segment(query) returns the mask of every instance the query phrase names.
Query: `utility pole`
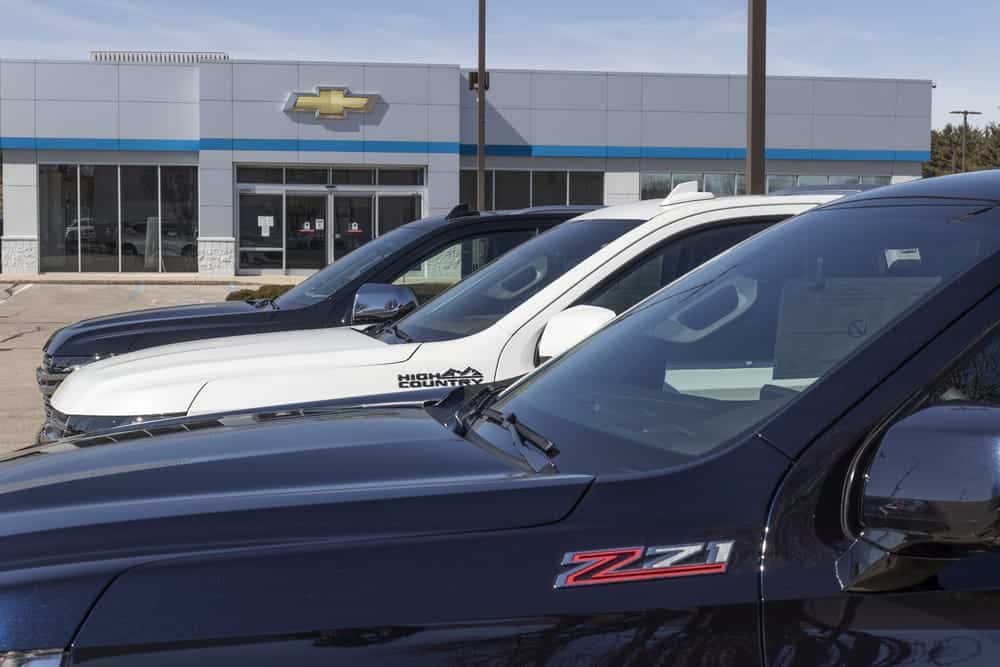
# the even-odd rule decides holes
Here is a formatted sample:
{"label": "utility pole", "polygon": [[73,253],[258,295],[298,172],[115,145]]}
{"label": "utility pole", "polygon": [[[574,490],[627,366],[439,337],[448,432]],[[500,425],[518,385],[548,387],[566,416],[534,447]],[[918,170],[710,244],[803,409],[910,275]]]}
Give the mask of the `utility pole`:
{"label": "utility pole", "polygon": [[747,133],[746,178],[748,194],[763,194],[765,190],[765,125],[766,101],[766,0],[748,0],[747,103]]}
{"label": "utility pole", "polygon": [[477,75],[477,123],[478,127],[477,142],[477,209],[482,210],[487,210],[485,180],[486,148],[486,93],[489,83],[486,68],[486,0],[479,0],[478,68]]}
{"label": "utility pole", "polygon": [[963,116],[963,124],[961,138],[961,164],[962,172],[967,172],[966,153],[966,146],[968,131],[968,115],[981,115],[983,112],[968,110],[957,110],[955,111],[951,111],[950,114]]}

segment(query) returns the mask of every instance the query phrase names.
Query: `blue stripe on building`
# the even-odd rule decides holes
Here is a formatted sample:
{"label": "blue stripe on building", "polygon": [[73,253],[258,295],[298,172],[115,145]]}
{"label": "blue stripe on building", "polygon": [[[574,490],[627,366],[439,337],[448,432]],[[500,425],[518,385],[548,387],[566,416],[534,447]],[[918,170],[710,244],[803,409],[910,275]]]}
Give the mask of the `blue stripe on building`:
{"label": "blue stripe on building", "polygon": [[[65,150],[190,152],[223,150],[246,151],[289,151],[312,152],[442,154],[476,155],[477,145],[432,141],[313,140],[250,138],[204,138],[197,140],[9,137],[0,137],[0,149],[17,150]],[[655,158],[745,160],[745,148],[633,146],[599,146],[500,144],[489,144],[486,153],[491,156],[582,158]],[[893,161],[922,162],[930,159],[930,151],[768,148],[766,154],[768,160],[833,161]]]}

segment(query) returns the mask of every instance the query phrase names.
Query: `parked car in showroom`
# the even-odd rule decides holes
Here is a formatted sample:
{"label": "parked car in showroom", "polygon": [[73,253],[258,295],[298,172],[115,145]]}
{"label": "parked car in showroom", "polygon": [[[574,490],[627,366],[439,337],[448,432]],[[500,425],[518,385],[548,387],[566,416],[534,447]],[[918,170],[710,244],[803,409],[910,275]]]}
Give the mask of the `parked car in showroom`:
{"label": "parked car in showroom", "polygon": [[912,182],[845,199],[777,225],[689,273],[500,394],[486,392],[458,405],[359,408],[105,444],[82,438],[20,452],[0,464],[0,609],[0,654],[17,665],[275,665],[384,664],[991,665],[1000,663],[1000,552],[996,508],[1000,502],[1000,329],[1000,172]]}
{"label": "parked car in showroom", "polygon": [[[254,333],[320,328],[348,324],[357,288],[366,283],[407,283],[425,301],[504,252],[570,218],[593,209],[585,206],[549,207],[481,214],[459,205],[449,215],[426,218],[400,227],[351,252],[279,297],[270,300],[232,301],[142,310],[81,321],[56,331],[46,344],[37,377],[43,396],[49,397],[67,375],[75,369],[107,357],[165,344]],[[143,221],[140,232],[126,231],[125,254],[144,254],[146,225]],[[456,257],[451,273],[424,276],[413,270]],[[176,248],[178,255],[190,254],[186,248]]]}
{"label": "parked car in showroom", "polygon": [[[582,338],[621,312],[708,259],[770,225],[839,197],[835,195],[715,198],[692,183],[666,198],[602,209],[581,216],[515,249],[396,323],[362,330],[350,327],[223,338],[153,348],[98,362],[69,375],[53,396],[40,442],[140,421],[427,388],[471,385],[523,375],[553,353],[538,344],[543,329],[566,330]],[[353,321],[363,323],[370,314],[379,320],[415,299],[404,285],[366,285],[358,290]]]}

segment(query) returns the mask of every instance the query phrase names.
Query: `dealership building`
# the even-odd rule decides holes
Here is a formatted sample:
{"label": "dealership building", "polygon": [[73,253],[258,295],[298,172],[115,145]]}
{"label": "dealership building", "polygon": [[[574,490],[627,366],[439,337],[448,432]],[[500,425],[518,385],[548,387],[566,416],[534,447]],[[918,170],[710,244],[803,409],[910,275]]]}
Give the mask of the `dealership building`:
{"label": "dealership building", "polygon": [[[8,275],[53,272],[196,272],[219,275],[312,272],[370,240],[416,218],[446,213],[460,201],[475,206],[476,104],[467,69],[454,65],[229,60],[225,54],[96,52],[86,61],[0,60],[0,155],[2,159],[2,271]],[[483,209],[516,209],[535,205],[612,204],[665,195],[676,183],[692,180],[720,195],[744,190],[746,79],[742,76],[652,73],[492,70],[487,104],[487,190]],[[798,185],[891,183],[918,177],[930,150],[932,81],[918,80],[773,77],[768,81],[767,180],[770,191]]]}

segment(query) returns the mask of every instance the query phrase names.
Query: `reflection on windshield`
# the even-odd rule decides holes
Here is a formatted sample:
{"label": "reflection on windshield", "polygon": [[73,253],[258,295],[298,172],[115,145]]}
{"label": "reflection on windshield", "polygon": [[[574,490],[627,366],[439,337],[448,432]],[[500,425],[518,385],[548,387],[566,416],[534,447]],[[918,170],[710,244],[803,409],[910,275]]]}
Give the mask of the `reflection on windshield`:
{"label": "reflection on windshield", "polygon": [[495,409],[513,413],[561,449],[560,469],[651,469],[683,464],[712,453],[771,416],[876,337],[888,325],[971,266],[1000,249],[1000,217],[994,209],[951,223],[975,210],[963,206],[815,210],[759,236],[679,280],[502,396]]}
{"label": "reflection on windshield", "polygon": [[588,220],[565,223],[517,247],[442,294],[436,300],[400,321],[400,325],[415,341],[422,342],[449,340],[477,333],[491,326],[600,248],[639,225],[639,220]]}
{"label": "reflection on windshield", "polygon": [[315,274],[278,298],[275,303],[282,309],[306,307],[318,303],[401,249],[419,236],[420,232],[404,227],[400,227],[364,245]]}

